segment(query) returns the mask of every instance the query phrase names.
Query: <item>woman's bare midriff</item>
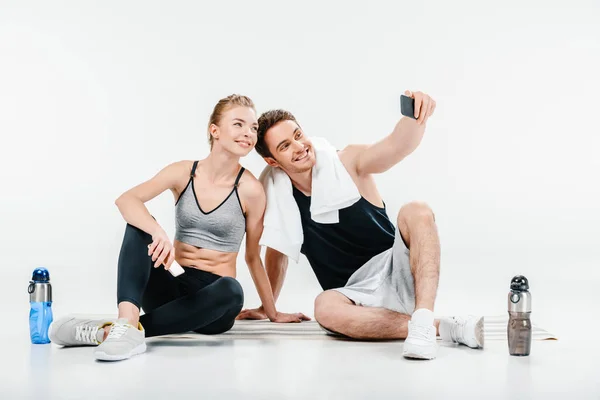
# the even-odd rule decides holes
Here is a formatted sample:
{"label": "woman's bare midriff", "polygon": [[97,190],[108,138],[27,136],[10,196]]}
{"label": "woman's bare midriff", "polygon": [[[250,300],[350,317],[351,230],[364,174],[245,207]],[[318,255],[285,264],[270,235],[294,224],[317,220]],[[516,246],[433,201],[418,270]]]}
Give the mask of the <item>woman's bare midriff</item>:
{"label": "woman's bare midriff", "polygon": [[174,241],[175,255],[175,259],[177,263],[183,267],[192,267],[221,276],[236,277],[236,265],[237,253],[229,253],[197,247],[176,240]]}

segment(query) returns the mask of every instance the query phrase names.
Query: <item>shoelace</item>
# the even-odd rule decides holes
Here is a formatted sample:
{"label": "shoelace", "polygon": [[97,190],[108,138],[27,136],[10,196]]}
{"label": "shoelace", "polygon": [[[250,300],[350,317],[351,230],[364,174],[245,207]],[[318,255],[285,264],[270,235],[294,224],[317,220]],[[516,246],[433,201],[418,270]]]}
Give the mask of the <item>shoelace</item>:
{"label": "shoelace", "polygon": [[114,323],[111,328],[108,337],[107,335],[107,340],[112,339],[117,339],[121,337],[127,330],[127,329],[131,326],[126,324]]}
{"label": "shoelace", "polygon": [[76,332],[75,339],[82,342],[96,344],[98,343],[96,338],[97,332],[99,328],[98,326],[86,325],[81,326],[76,326]]}
{"label": "shoelace", "polygon": [[429,326],[416,324],[411,324],[410,335],[412,337],[416,339],[428,340],[431,338],[430,337],[429,333],[431,329]]}
{"label": "shoelace", "polygon": [[451,329],[451,335],[452,339],[456,342],[459,342],[459,339],[464,340],[464,333],[465,321],[461,318],[456,317],[452,318],[454,319]]}

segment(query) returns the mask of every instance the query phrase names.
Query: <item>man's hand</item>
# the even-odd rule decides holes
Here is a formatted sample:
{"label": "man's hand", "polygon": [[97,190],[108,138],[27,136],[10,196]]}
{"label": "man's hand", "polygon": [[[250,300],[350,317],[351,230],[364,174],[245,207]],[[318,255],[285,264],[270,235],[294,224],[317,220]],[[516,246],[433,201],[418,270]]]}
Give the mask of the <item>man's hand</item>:
{"label": "man's hand", "polygon": [[[243,309],[240,313],[236,318],[236,320],[257,320],[268,319],[268,318],[262,306],[255,309]],[[278,312],[275,318],[270,321],[272,322],[281,323],[285,323],[306,321],[310,321],[312,319],[301,313],[295,313],[291,314]]]}
{"label": "man's hand", "polygon": [[267,319],[267,316],[262,306],[261,307],[254,309],[243,309],[236,318],[236,320],[258,320]]}
{"label": "man's hand", "polygon": [[413,92],[406,90],[405,95],[414,99],[414,117],[417,118],[417,123],[421,125],[426,123],[427,119],[432,115],[434,111],[436,106],[436,102],[428,95],[424,93],[420,92]]}
{"label": "man's hand", "polygon": [[291,314],[278,312],[275,318],[271,320],[271,322],[280,323],[295,323],[304,321],[308,321],[311,319],[305,315],[301,313],[295,313]]}

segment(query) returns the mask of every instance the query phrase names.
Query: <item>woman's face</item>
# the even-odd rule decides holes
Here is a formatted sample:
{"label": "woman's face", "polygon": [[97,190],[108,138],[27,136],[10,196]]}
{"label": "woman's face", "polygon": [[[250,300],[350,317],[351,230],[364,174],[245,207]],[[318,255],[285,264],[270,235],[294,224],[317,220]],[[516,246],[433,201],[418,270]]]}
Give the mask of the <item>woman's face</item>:
{"label": "woman's face", "polygon": [[218,125],[213,124],[210,128],[214,139],[213,148],[218,145],[227,151],[241,157],[246,156],[255,146],[257,139],[257,133],[258,123],[255,111],[251,107],[236,106],[224,112]]}

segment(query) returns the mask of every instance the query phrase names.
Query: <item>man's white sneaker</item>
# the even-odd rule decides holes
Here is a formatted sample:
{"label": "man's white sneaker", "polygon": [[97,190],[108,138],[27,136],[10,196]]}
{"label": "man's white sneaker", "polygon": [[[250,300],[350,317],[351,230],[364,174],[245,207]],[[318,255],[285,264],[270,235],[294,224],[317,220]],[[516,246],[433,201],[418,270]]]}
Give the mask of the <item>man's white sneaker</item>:
{"label": "man's white sneaker", "polygon": [[435,358],[437,353],[436,332],[435,326],[431,325],[425,325],[416,323],[411,320],[408,324],[408,335],[404,342],[403,352],[403,356],[407,358],[421,359],[430,360]]}
{"label": "man's white sneaker", "polygon": [[127,359],[135,355],[140,354],[146,351],[145,336],[145,331],[140,323],[137,328],[130,324],[126,318],[118,319],[112,326],[109,333],[105,341],[98,346],[94,351],[94,355],[96,359],[106,361],[117,361]]}
{"label": "man's white sneaker", "polygon": [[457,317],[445,318],[440,321],[440,328],[439,326],[440,335],[443,341],[457,343],[465,345],[471,348],[484,348],[484,317],[468,316],[470,317]]}
{"label": "man's white sneaker", "polygon": [[114,319],[106,319],[96,320],[89,318],[80,318],[73,316],[67,316],[55,321],[50,325],[48,334],[51,342],[57,345],[68,346],[95,346],[101,344],[104,334],[104,327],[114,322]]}

